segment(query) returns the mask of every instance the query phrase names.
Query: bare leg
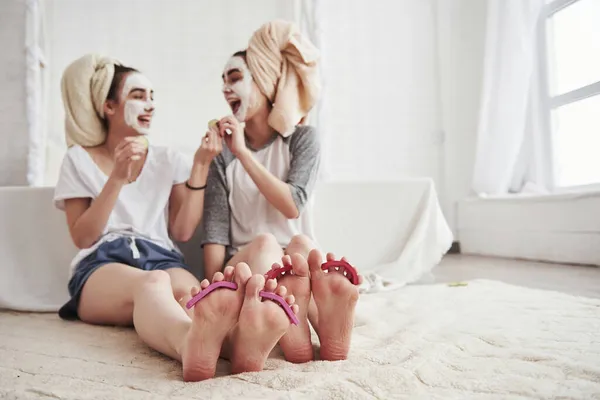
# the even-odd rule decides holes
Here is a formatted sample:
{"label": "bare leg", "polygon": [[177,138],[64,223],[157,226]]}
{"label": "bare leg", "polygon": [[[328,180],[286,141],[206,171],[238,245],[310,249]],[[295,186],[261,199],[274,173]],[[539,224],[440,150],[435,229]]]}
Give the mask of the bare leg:
{"label": "bare leg", "polygon": [[[317,331],[321,343],[320,352],[322,359],[332,361],[346,359],[350,348],[351,336],[354,320],[354,313],[359,294],[358,287],[352,284],[343,274],[333,271],[327,273],[320,268],[323,262],[321,253],[317,250],[312,250],[309,255],[308,261],[311,277],[311,288],[318,311],[319,321]],[[329,254],[327,259],[333,259],[333,255]]]}
{"label": "bare leg", "polygon": [[265,362],[271,351],[290,326],[289,318],[279,305],[269,300],[263,300],[258,296],[261,290],[273,292],[285,298],[286,302],[291,306],[294,313],[298,313],[298,306],[294,304],[294,295],[286,296],[286,288],[282,286],[277,287],[276,280],[270,280],[265,283],[264,275],[255,275],[247,281],[245,296],[238,323],[232,332],[232,373],[263,370]]}
{"label": "bare leg", "polygon": [[[241,288],[236,291],[218,290],[212,293],[195,306],[193,321],[174,298],[169,274],[164,271],[144,271],[122,264],[108,264],[93,273],[84,286],[78,311],[81,319],[85,322],[96,324],[125,325],[133,324],[142,341],[154,349],[170,357],[183,362],[184,379],[196,380],[206,378],[210,372],[214,373],[216,358],[212,367],[207,361],[212,362],[215,351],[218,357],[220,346],[214,332],[229,330],[237,318],[240,308],[234,309],[238,303],[241,308],[245,282],[250,276],[249,267],[241,265],[236,271],[235,280]],[[213,280],[224,280],[223,274],[217,273]],[[208,286],[208,281],[203,281],[202,286]],[[200,325],[203,329],[191,329]],[[196,352],[200,347],[204,352]]]}
{"label": "bare leg", "polygon": [[193,310],[189,310],[184,306],[191,298],[191,287],[200,287],[200,283],[197,278],[188,271],[181,268],[172,268],[165,270],[170,276],[172,291],[174,297],[190,318],[193,316]]}
{"label": "bare leg", "polygon": [[281,262],[280,261],[283,255],[283,250],[273,235],[269,234],[261,234],[255,238],[252,242],[240,249],[232,258],[228,264],[231,265],[236,265],[241,262],[247,263],[250,267],[253,274],[259,274],[263,275],[270,270],[273,263]]}

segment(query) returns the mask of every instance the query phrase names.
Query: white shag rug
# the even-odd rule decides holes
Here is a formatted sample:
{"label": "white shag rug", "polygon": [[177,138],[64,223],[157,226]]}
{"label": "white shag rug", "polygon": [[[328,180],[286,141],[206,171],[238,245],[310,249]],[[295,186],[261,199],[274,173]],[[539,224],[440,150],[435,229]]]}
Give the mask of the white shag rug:
{"label": "white shag rug", "polygon": [[331,363],[319,361],[301,365],[286,363],[277,349],[263,372],[226,376],[228,362],[219,364],[219,378],[201,383],[182,383],[180,365],[147,348],[130,329],[90,326],[77,322],[63,322],[54,314],[0,313],[0,398],[15,399],[220,399],[232,398],[257,399],[402,399],[600,399],[600,299],[591,299],[479,280],[462,287],[450,287],[445,284],[407,287],[396,291],[362,296],[358,307],[351,354],[347,361]]}

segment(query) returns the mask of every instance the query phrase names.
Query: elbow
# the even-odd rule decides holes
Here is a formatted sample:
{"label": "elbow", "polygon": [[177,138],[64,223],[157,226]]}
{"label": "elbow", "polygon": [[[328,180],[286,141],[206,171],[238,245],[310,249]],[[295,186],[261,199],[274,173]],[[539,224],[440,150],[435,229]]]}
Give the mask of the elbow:
{"label": "elbow", "polygon": [[96,240],[85,237],[75,236],[73,239],[74,244],[79,250],[87,249],[93,246],[96,241]]}
{"label": "elbow", "polygon": [[190,241],[193,236],[193,233],[191,232],[181,232],[183,233],[175,234],[173,235],[173,239],[178,242],[183,243]]}
{"label": "elbow", "polygon": [[172,239],[176,241],[176,242],[185,243],[189,241],[193,237],[194,231],[188,227],[180,227],[174,226],[171,230],[171,235]]}
{"label": "elbow", "polygon": [[300,215],[300,213],[297,207],[294,205],[284,212],[283,213],[286,218],[291,220],[296,219],[298,219]]}

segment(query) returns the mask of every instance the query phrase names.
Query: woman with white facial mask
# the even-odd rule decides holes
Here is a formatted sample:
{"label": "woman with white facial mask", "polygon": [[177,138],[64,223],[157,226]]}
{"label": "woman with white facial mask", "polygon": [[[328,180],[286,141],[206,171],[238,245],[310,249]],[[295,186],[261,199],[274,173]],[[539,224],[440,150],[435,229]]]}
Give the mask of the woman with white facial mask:
{"label": "woman with white facial mask", "polygon": [[[247,50],[235,53],[228,61],[223,71],[223,94],[234,115],[220,119],[217,129],[227,145],[213,162],[209,175],[203,224],[205,235],[203,242],[206,272],[208,276],[228,265],[244,262],[248,263],[253,272],[277,277],[294,296],[299,307],[300,326],[290,327],[280,341],[286,360],[293,362],[306,362],[313,359],[313,349],[310,336],[309,319],[319,336],[321,344],[320,356],[327,361],[347,358],[358,290],[357,285],[363,278],[357,275],[354,284],[348,280],[346,268],[335,269],[337,273],[324,273],[322,256],[314,243],[311,220],[313,192],[318,173],[321,149],[316,129],[301,124],[318,99],[317,50],[292,24],[284,21],[275,21],[266,24],[254,33]],[[280,262],[290,273],[281,275]],[[335,262],[334,255],[327,254],[327,262]],[[343,258],[339,263],[350,267]]]}
{"label": "woman with white facial mask", "polygon": [[[80,319],[90,324],[133,325],[142,340],[156,350],[182,362],[184,380],[195,381],[213,377],[225,337],[231,335],[231,354],[235,372],[257,370],[258,366],[246,363],[253,355],[246,347],[249,335],[272,341],[274,346],[289,324],[287,315],[273,302],[260,302],[258,293],[269,293],[284,302],[292,312],[297,311],[293,297],[284,298],[285,288],[259,276],[252,278],[249,266],[241,264],[212,275],[212,283],[205,279],[201,283],[191,274],[174,242],[189,240],[201,220],[209,164],[222,148],[217,132],[208,132],[202,139],[190,166],[180,154],[165,147],[148,144],[147,138],[155,110],[153,86],[138,70],[123,66],[116,60],[88,55],[73,62],[64,72],[62,86],[66,117],[67,142],[70,146],[64,159],[55,192],[55,205],[65,211],[72,240],[80,250],[72,263],[72,272],[68,287],[71,298],[58,312],[63,319]],[[277,316],[259,326],[272,332],[265,334],[247,329],[238,334],[235,324],[247,317],[241,310],[245,300],[259,303],[257,317]],[[224,285],[232,290],[216,290],[201,301],[200,291],[205,294]]]}

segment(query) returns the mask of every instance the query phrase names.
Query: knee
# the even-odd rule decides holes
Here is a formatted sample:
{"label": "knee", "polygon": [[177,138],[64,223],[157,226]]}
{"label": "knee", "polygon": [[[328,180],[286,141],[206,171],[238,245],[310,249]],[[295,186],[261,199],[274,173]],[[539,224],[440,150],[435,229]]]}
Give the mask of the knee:
{"label": "knee", "polygon": [[307,247],[311,247],[312,245],[312,240],[307,236],[303,234],[299,234],[294,236],[293,236],[290,242],[289,246],[299,245]]}
{"label": "knee", "polygon": [[142,282],[142,286],[146,287],[167,286],[171,286],[171,280],[169,275],[166,271],[162,270],[156,270],[152,271],[145,272]]}
{"label": "knee", "polygon": [[255,250],[262,251],[269,249],[275,248],[279,248],[281,247],[278,242],[274,235],[269,233],[259,235],[254,239],[252,243]]}

